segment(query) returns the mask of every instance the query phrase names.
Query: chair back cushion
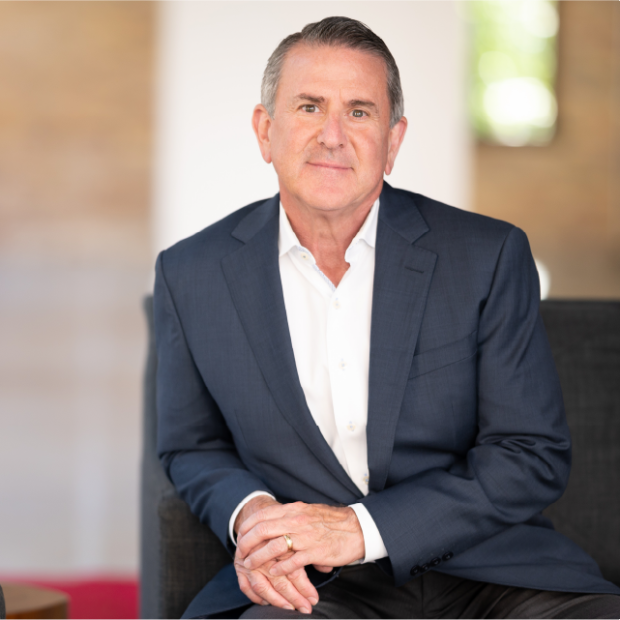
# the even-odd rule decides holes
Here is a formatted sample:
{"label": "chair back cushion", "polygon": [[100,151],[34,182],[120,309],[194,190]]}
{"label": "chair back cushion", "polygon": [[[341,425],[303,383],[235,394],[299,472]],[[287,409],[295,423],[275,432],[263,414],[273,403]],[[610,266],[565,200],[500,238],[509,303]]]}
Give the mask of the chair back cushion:
{"label": "chair back cushion", "polygon": [[556,301],[542,301],[541,311],[560,378],[573,445],[573,463],[567,491],[559,500],[545,511],[559,531],[577,543],[597,561],[605,578],[620,585],[620,301]]}

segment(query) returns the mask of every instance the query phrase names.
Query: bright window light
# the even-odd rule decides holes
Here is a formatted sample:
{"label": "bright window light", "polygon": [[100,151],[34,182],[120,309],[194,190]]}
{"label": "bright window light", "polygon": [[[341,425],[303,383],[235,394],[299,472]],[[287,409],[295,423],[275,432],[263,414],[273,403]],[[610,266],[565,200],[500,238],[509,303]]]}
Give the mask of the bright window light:
{"label": "bright window light", "polygon": [[476,133],[481,140],[510,146],[541,145],[548,143],[554,135],[557,116],[557,106],[554,87],[556,72],[556,46],[559,23],[557,2],[553,0],[475,0],[466,3],[468,19],[471,27],[472,52],[470,110]]}
{"label": "bright window light", "polygon": [[535,262],[539,277],[540,289],[540,295],[542,300],[547,299],[550,290],[551,282],[551,277],[549,271],[545,265],[539,260],[535,259]]}

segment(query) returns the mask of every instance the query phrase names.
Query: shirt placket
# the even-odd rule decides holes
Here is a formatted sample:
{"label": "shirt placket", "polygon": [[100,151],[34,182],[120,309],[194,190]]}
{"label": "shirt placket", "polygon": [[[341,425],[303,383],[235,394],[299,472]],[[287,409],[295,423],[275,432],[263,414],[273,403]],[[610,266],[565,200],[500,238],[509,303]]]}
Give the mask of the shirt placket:
{"label": "shirt placket", "polygon": [[360,389],[359,380],[359,364],[352,341],[352,320],[354,320],[355,286],[358,252],[360,248],[353,248],[349,255],[351,259],[350,268],[334,293],[328,310],[327,329],[327,340],[330,380],[332,391],[332,399],[337,431],[339,435],[347,461],[347,469],[351,478],[365,495],[368,490],[368,478],[366,470],[366,452],[360,445],[365,436],[365,425],[360,414],[356,409],[356,398],[352,397]]}

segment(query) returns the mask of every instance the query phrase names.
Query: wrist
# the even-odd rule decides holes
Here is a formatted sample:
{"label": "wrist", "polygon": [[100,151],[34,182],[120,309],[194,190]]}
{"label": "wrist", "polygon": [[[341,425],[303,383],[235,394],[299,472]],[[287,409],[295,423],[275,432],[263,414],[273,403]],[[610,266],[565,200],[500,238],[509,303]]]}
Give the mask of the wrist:
{"label": "wrist", "polygon": [[363,563],[375,561],[382,558],[388,557],[388,553],[383,541],[382,536],[373,518],[363,503],[355,503],[349,507],[355,511],[362,533],[364,540],[365,555],[362,561]]}
{"label": "wrist", "polygon": [[353,546],[355,557],[352,562],[363,561],[366,555],[365,546],[365,540],[362,528],[356,512],[356,511],[349,506],[345,508],[347,516],[347,523],[354,538],[355,542]]}

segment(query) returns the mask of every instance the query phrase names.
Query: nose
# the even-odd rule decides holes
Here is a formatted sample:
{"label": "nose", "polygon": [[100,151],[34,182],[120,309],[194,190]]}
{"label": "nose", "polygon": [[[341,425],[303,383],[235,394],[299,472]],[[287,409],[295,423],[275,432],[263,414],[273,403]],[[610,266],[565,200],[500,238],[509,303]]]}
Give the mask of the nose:
{"label": "nose", "polygon": [[343,120],[340,115],[334,114],[326,116],[325,120],[317,139],[319,143],[329,149],[336,149],[344,146],[346,142],[346,136],[343,125]]}

